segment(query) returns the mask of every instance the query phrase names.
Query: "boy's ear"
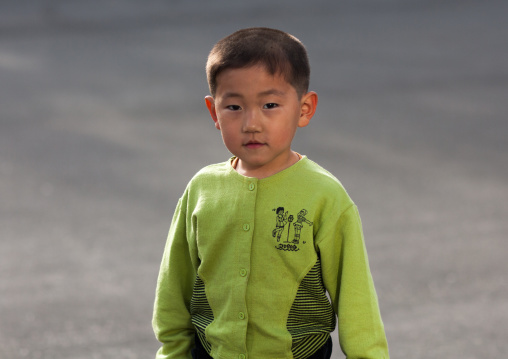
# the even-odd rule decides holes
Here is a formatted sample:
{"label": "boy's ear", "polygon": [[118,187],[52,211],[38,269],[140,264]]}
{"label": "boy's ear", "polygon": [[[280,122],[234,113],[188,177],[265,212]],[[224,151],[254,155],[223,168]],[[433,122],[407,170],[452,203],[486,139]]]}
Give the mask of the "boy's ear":
{"label": "boy's ear", "polygon": [[220,126],[218,121],[216,111],[215,104],[214,100],[212,96],[206,96],[205,99],[206,105],[215,124],[215,127],[220,130]]}
{"label": "boy's ear", "polygon": [[298,123],[298,127],[304,127],[308,125],[316,110],[318,101],[318,97],[316,92],[310,91],[302,96],[300,101],[301,105],[301,112],[300,117]]}

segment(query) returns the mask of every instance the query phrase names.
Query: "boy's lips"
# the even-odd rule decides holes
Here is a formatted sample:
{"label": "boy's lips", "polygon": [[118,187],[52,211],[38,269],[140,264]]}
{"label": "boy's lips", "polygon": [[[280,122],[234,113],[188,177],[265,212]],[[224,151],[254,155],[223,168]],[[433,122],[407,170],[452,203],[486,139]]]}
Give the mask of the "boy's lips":
{"label": "boy's lips", "polygon": [[244,146],[250,149],[256,149],[261,147],[265,145],[266,144],[256,141],[250,141],[246,143],[245,142]]}

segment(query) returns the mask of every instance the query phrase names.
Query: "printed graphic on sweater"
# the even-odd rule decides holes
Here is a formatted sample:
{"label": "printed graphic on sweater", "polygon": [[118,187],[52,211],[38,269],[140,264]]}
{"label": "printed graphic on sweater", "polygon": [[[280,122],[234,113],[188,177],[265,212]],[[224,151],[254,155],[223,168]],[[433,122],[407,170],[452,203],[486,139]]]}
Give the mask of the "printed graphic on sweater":
{"label": "printed graphic on sweater", "polygon": [[[275,228],[272,232],[272,237],[276,238],[277,242],[279,242],[276,248],[280,250],[289,251],[298,251],[300,243],[302,229],[305,225],[312,226],[313,222],[309,221],[306,217],[308,213],[307,209],[303,209],[297,214],[296,219],[293,224],[294,216],[292,215],[288,215],[288,211],[285,211],[283,206],[276,209],[272,209],[276,212],[276,221]],[[287,224],[287,230],[285,229]]]}

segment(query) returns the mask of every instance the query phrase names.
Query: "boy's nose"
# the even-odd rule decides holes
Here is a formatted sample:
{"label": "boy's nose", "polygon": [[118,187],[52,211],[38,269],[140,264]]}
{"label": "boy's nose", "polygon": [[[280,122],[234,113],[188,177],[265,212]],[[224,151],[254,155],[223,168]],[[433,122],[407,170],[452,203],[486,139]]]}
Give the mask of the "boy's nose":
{"label": "boy's nose", "polygon": [[243,123],[243,131],[246,132],[260,132],[261,130],[261,125],[260,120],[258,116],[259,115],[253,112],[255,111],[250,111],[245,113],[245,115]]}

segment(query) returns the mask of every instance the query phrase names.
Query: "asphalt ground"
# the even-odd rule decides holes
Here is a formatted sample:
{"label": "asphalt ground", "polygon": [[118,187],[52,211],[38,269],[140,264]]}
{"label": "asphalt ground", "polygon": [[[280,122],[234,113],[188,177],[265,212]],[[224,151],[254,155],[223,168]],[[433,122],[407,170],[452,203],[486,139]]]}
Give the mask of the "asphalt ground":
{"label": "asphalt ground", "polygon": [[[1,1],[0,5],[0,359],[29,358],[152,358],[158,346],[151,329],[151,314],[158,268],[174,207],[188,180],[204,165],[223,161],[229,157],[203,103],[207,90],[204,72],[205,58],[214,42],[237,29],[252,26],[276,27],[294,34],[308,46],[312,68],[311,88],[320,94],[319,109],[310,126],[298,132],[293,148],[324,166],[341,180],[360,209],[371,264],[392,358],[504,358],[508,352],[508,260],[508,119],[507,1],[433,0],[287,1],[71,1]],[[336,336],[334,358],[342,358]]]}

